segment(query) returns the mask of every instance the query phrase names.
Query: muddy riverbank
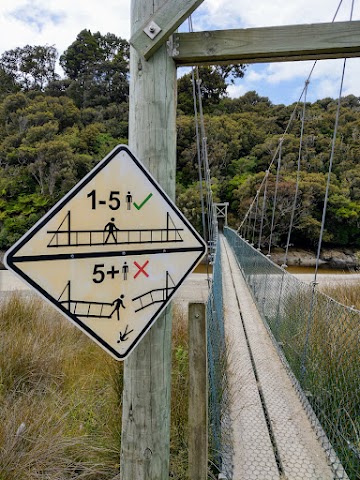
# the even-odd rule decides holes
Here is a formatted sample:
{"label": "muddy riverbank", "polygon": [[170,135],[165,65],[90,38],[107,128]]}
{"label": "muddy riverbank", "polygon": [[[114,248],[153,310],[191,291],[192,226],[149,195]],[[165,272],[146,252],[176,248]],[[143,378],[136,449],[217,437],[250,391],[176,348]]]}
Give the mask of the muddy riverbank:
{"label": "muddy riverbank", "polygon": [[[323,249],[320,256],[319,267],[322,269],[352,271],[360,270],[360,251],[353,250],[344,248],[345,249]],[[310,251],[301,249],[291,249],[288,253],[287,262],[286,262],[289,267],[315,267],[316,263],[316,254]],[[285,249],[276,248],[271,251],[271,260],[277,264],[281,265],[284,263]]]}
{"label": "muddy riverbank", "polygon": [[[348,271],[360,271],[360,250],[345,249],[323,249],[321,253],[319,265],[321,269]],[[287,265],[290,267],[306,267],[310,269],[316,266],[316,256],[315,252],[303,249],[289,249],[287,261]],[[273,248],[271,252],[271,260],[278,265],[282,265],[284,262],[285,250],[281,248]],[[197,268],[197,273],[206,273],[208,269],[207,269],[206,265],[200,264]],[[5,268],[3,264],[4,251],[0,251],[0,270]],[[262,251],[266,254],[268,252]]]}

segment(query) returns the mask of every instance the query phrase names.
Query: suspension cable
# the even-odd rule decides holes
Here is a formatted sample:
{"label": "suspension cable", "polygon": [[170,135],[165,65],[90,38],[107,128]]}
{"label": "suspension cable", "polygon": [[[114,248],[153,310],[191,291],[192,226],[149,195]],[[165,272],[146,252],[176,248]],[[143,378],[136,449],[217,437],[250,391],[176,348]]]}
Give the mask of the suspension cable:
{"label": "suspension cable", "polygon": [[339,120],[341,100],[341,93],[342,95],[344,77],[346,66],[346,57],[343,63],[342,76],[341,78],[339,95],[337,105],[336,115],[333,136],[331,153],[329,163],[329,167],[328,171],[324,203],[323,209],[321,226],[318,245],[316,261],[316,265],[314,279],[314,283],[316,283],[317,275],[318,273],[319,263],[325,225],[326,216],[329,193],[331,178],[332,168],[334,158],[335,146],[337,134]]}
{"label": "suspension cable", "polygon": [[258,248],[260,251],[261,247],[261,242],[263,229],[265,213],[266,209],[267,193],[267,187],[269,174],[269,170],[267,170],[265,176],[264,189],[263,198],[262,211],[260,225],[259,233]]}
{"label": "suspension cable", "polygon": [[274,191],[273,204],[272,215],[269,242],[268,255],[271,256],[271,250],[273,233],[275,220],[275,215],[277,199],[278,186],[279,182],[280,170],[281,166],[282,148],[283,138],[280,138],[279,145],[279,152],[277,165],[276,176],[275,187]]}
{"label": "suspension cable", "polygon": [[[343,62],[342,72],[339,90],[336,113],[334,128],[330,158],[327,179],[323,210],[322,219],[317,251],[315,271],[314,278],[314,285],[316,285],[317,276],[319,267],[321,250],[325,225],[329,193],[331,178],[332,168],[334,157],[337,134],[340,114],[341,101],[341,97],[342,93],[347,59],[345,58]],[[353,16],[354,4],[354,0],[351,3],[350,16],[349,20],[352,21]],[[341,0],[338,8],[335,15],[336,16],[340,8],[342,1]]]}
{"label": "suspension cable", "polygon": [[209,166],[208,162],[207,143],[207,139],[205,134],[205,130],[203,114],[201,95],[200,86],[200,80],[198,74],[198,68],[197,71],[197,86],[199,106],[200,118],[201,133],[202,139],[202,156],[204,169],[204,173],[206,188],[207,208],[208,216],[207,214],[208,232],[208,243],[213,242],[213,205],[211,185],[211,180]]}
{"label": "suspension cable", "polygon": [[256,203],[255,214],[253,228],[252,238],[252,242],[251,242],[254,246],[255,242],[255,233],[257,217],[258,207],[258,203],[260,191],[260,188],[257,192],[256,197]]}
{"label": "suspension cable", "polygon": [[308,88],[309,80],[306,80],[305,85],[305,91],[303,105],[302,117],[300,138],[297,167],[296,184],[293,204],[290,221],[288,234],[285,252],[283,266],[286,267],[287,263],[288,253],[293,226],[295,214],[298,199],[300,176],[301,167],[302,149],[303,139],[305,118],[307,89]]}
{"label": "suspension cable", "polygon": [[[315,60],[311,68],[307,78],[303,89],[295,105],[286,127],[282,135],[281,139],[283,140],[289,129],[295,116],[298,106],[302,99],[304,95],[307,88],[307,83],[309,83],[314,70],[317,64],[318,60]],[[252,209],[256,201],[256,197],[255,197],[246,213],[237,230],[237,234],[239,232],[243,224],[246,220]],[[341,6],[344,0],[340,0],[339,4],[331,21],[331,23],[334,23],[339,12]],[[268,168],[269,169],[271,168],[277,156],[279,149],[279,144],[275,151]],[[352,19],[354,4],[354,0],[353,0],[351,10],[350,19]],[[262,189],[262,183],[260,187]]]}
{"label": "suspension cable", "polygon": [[[303,379],[307,371],[306,370],[307,354],[309,346],[310,334],[314,316],[314,310],[316,299],[317,276],[318,272],[323,235],[325,227],[325,223],[329,193],[332,169],[338,127],[340,114],[341,98],[346,67],[346,57],[343,62],[343,65],[338,98],[333,135],[331,153],[330,155],[328,172],[324,202],[321,226],[318,244],[314,277],[312,284],[312,293],[306,331],[304,347],[303,349],[300,370]],[[354,4],[354,0],[352,0],[350,16],[350,21],[352,20]]]}
{"label": "suspension cable", "polygon": [[[203,188],[202,165],[199,129],[199,122],[197,104],[197,97],[196,90],[195,75],[194,73],[195,67],[192,67],[191,74],[192,82],[193,102],[194,106],[195,126],[196,140],[197,156],[198,164],[199,186],[200,190],[201,212],[202,221],[203,237],[206,243],[207,241],[207,233],[205,221],[205,216],[204,199]],[[190,14],[188,19],[189,31],[192,32],[193,30],[192,18]]]}

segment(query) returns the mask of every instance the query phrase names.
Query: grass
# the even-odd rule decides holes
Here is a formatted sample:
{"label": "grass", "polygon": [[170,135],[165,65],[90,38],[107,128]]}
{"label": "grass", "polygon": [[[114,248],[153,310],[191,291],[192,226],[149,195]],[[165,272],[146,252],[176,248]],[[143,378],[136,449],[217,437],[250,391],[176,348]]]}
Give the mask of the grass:
{"label": "grass", "polygon": [[0,360],[0,480],[73,479],[100,480],[117,478],[119,466],[118,454],[120,438],[119,429],[112,426],[115,414],[120,418],[121,412],[118,396],[110,381],[116,368],[121,376],[121,367],[107,358],[105,352],[94,345],[79,331],[40,300],[33,297],[26,299],[16,294],[2,303],[0,314],[1,351]]}
{"label": "grass", "polygon": [[172,388],[171,411],[171,430],[170,453],[170,478],[180,480],[187,480],[188,456],[188,409],[189,387],[188,362],[188,325],[187,316],[178,304],[173,305],[173,333],[172,368]]}
{"label": "grass", "polygon": [[323,295],[319,294],[316,300],[310,337],[307,359],[307,373],[304,381],[306,389],[312,392],[311,402],[323,427],[326,432],[350,478],[355,479],[360,478],[360,417],[359,413],[360,397],[359,379],[360,375],[360,358],[359,351],[360,317],[359,312],[347,309]]}
{"label": "grass", "polygon": [[360,283],[355,284],[345,283],[341,285],[324,285],[321,289],[325,294],[333,298],[339,302],[343,304],[360,310]]}
{"label": "grass", "polygon": [[[122,373],[122,363],[117,362],[43,301],[32,296],[13,295],[0,303],[0,480],[71,480],[119,480],[119,465],[121,433]],[[179,480],[187,479],[187,403],[188,389],[187,366],[187,324],[183,314],[175,308],[172,386],[171,461],[171,478]]]}
{"label": "grass", "polygon": [[[274,319],[270,324],[277,339],[281,345],[292,370],[296,375],[329,439],[338,455],[350,479],[354,480],[360,478],[360,409],[360,388],[359,384],[360,372],[359,338],[360,332],[360,315],[358,311],[345,308],[340,302],[345,303],[356,297],[356,287],[353,292],[347,285],[326,289],[326,295],[317,291],[313,299],[313,308],[311,313],[311,287],[294,281],[294,288],[288,290],[288,295],[284,297],[278,328],[274,328],[278,319]],[[329,296],[334,294],[338,297],[336,302]]]}

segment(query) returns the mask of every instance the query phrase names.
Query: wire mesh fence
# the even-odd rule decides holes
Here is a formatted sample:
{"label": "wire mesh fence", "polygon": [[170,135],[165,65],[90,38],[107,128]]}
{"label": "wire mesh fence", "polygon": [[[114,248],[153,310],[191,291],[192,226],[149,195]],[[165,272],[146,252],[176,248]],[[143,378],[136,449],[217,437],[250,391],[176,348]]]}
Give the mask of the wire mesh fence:
{"label": "wire mesh fence", "polygon": [[231,426],[228,413],[228,402],[227,361],[224,326],[223,315],[223,297],[222,284],[221,257],[220,248],[215,249],[213,268],[213,275],[207,305],[207,327],[209,387],[209,451],[210,469],[215,478],[218,478],[218,474],[222,473],[230,480],[232,477],[232,457],[231,434]]}
{"label": "wire mesh fence", "polygon": [[256,302],[260,313],[272,336],[285,363],[291,370],[290,374],[326,452],[334,472],[334,478],[355,480],[360,478],[360,311],[344,306],[317,290],[316,285],[302,282],[277,265],[230,229],[226,228],[224,233],[235,253],[241,269]]}

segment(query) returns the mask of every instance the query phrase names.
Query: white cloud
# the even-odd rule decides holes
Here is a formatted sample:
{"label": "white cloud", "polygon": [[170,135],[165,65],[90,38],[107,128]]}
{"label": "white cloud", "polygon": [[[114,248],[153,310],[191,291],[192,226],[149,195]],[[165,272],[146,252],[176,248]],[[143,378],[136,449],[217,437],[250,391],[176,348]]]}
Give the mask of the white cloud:
{"label": "white cloud", "polygon": [[263,72],[259,72],[253,69],[249,68],[248,69],[246,72],[246,80],[250,83],[254,82],[258,82],[266,80],[266,74]]}
{"label": "white cloud", "polygon": [[[308,90],[308,98],[311,102],[315,99],[327,97],[337,98],[339,94],[341,77],[343,66],[343,59],[338,59],[334,60],[322,60],[317,62],[312,73]],[[269,74],[265,77],[267,82],[275,85],[285,81],[292,81],[295,79],[302,79],[304,84],[314,63],[315,62],[293,62],[295,63],[273,64],[268,69]],[[351,93],[360,97],[360,85],[358,81],[360,74],[360,58],[347,59],[342,96],[347,95]]]}
{"label": "white cloud", "polygon": [[[111,32],[123,38],[130,38],[130,0],[61,0],[0,0],[0,54],[7,50],[26,45],[55,45],[60,55],[75,40],[78,33],[85,28],[103,33]],[[217,29],[322,22],[331,21],[338,5],[339,0],[293,0],[286,2],[282,0],[244,0],[231,2],[223,0],[205,0],[193,16],[194,30]],[[295,62],[249,67],[244,79],[229,87],[229,95],[234,96],[242,95],[246,90],[256,90],[271,98],[275,89],[284,90],[284,85],[288,85],[288,91],[296,81],[296,89],[301,92],[301,83],[305,81],[313,62]],[[332,97],[336,95],[336,77],[332,63],[318,62],[312,81],[313,96],[333,91]],[[344,92],[360,95],[360,59],[349,60],[348,73],[346,77]],[[350,0],[344,0],[337,20],[345,20],[349,18]],[[353,20],[360,20],[360,1],[353,14]],[[285,99],[284,102],[297,100],[294,94],[294,100]]]}
{"label": "white cloud", "polygon": [[360,76],[360,59],[347,59],[346,72],[344,84],[344,95],[352,94],[360,97],[360,84],[359,80]]}
{"label": "white cloud", "polygon": [[[200,8],[207,14],[207,22],[211,24],[218,23],[220,28],[225,28],[227,22],[231,19],[241,19],[242,26],[247,27],[254,27],[321,22],[327,22],[332,21],[340,0],[294,0],[286,2],[282,0],[243,0],[236,2],[230,2],[223,0],[206,0]],[[349,20],[351,1],[344,1],[337,17],[337,21],[344,20]],[[357,5],[354,9],[353,19],[360,19],[360,5]]]}
{"label": "white cloud", "polygon": [[[89,29],[93,32],[99,31],[104,34],[110,32],[124,38],[129,38],[130,26],[129,22],[130,12],[130,0],[102,0],[101,2],[92,0],[64,0],[60,2],[52,0],[37,0],[29,5],[28,0],[1,0],[0,7],[0,28],[1,32],[0,43],[0,54],[4,51],[28,44],[33,45],[55,45],[60,54],[75,40],[78,33],[85,28]],[[42,17],[39,12],[44,12]],[[32,23],[28,18],[33,18]]]}
{"label": "white cloud", "polygon": [[245,85],[246,84],[238,84],[236,85],[229,85],[227,90],[229,95],[231,98],[235,98],[239,97],[243,95],[249,90]]}

